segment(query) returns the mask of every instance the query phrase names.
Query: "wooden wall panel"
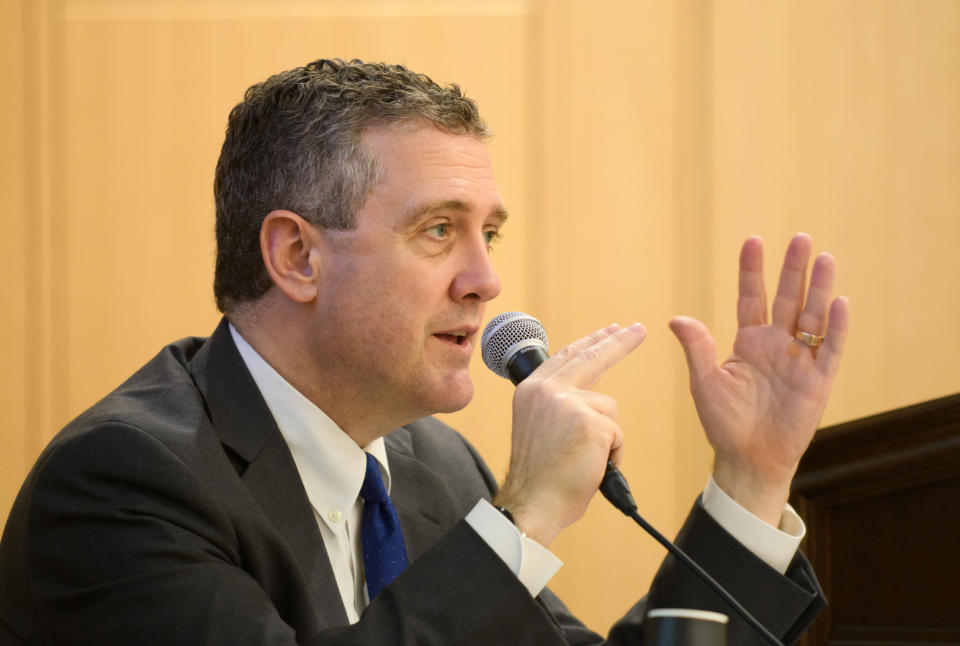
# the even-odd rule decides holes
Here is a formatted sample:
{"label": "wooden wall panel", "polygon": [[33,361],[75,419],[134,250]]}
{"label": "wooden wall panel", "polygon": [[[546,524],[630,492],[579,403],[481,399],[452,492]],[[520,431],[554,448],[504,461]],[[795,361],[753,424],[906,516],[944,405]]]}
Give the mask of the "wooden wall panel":
{"label": "wooden wall panel", "polygon": [[[789,233],[803,230],[813,235],[816,249],[833,251],[838,261],[838,291],[852,299],[852,334],[825,422],[850,419],[960,390],[960,375],[954,362],[960,354],[960,338],[951,331],[960,328],[960,259],[954,250],[960,241],[960,118],[960,7],[955,0],[814,1],[801,3],[737,1],[717,3],[713,67],[715,106],[713,113],[714,258],[729,257],[747,232],[761,233],[771,245],[768,267],[772,279]],[[711,280],[715,312],[734,295],[735,281],[719,274]],[[732,331],[733,319],[717,319],[718,328]]]}
{"label": "wooden wall panel", "polygon": [[7,91],[0,93],[0,166],[0,210],[3,214],[3,232],[0,236],[0,289],[3,295],[2,316],[0,320],[0,353],[3,369],[0,373],[0,523],[4,520],[25,472],[24,467],[36,454],[26,412],[27,386],[26,377],[30,360],[28,322],[29,303],[27,225],[30,216],[27,195],[26,150],[27,134],[23,126],[28,107],[26,93],[27,81],[24,60],[24,12],[18,3],[0,2],[0,59],[8,62]]}
{"label": "wooden wall panel", "polygon": [[[687,391],[681,351],[665,325],[677,309],[688,256],[677,257],[679,223],[671,217],[676,208],[679,165],[693,163],[691,149],[678,150],[678,129],[687,135],[688,121],[678,122],[676,93],[695,91],[692,67],[677,69],[675,62],[691,44],[691,30],[677,21],[691,14],[693,3],[617,2],[550,2],[542,5],[541,49],[544,68],[541,92],[542,184],[536,229],[540,234],[536,297],[543,301],[539,311],[558,347],[608,322],[644,321],[650,332],[642,347],[607,374],[596,388],[617,398],[626,447],[622,470],[629,480],[643,515],[667,534],[674,533],[708,474],[704,461],[692,459],[704,450],[687,398],[677,407],[677,388]],[[663,555],[660,547],[598,495],[583,521],[563,532],[554,549],[567,562],[552,583],[574,612],[603,631],[643,593]]]}
{"label": "wooden wall panel", "polygon": [[802,460],[794,483],[792,503],[807,521],[809,531],[803,544],[830,603],[801,641],[801,646],[909,644],[913,646],[952,644],[960,642],[960,620],[956,612],[957,594],[952,583],[960,574],[960,553],[956,552],[960,481],[960,393],[822,429]]}

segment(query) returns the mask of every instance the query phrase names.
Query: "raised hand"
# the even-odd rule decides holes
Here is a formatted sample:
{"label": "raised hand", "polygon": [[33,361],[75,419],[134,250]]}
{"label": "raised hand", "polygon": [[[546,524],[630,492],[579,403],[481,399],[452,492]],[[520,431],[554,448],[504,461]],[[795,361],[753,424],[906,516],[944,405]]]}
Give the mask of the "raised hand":
{"label": "raised hand", "polygon": [[[717,364],[716,343],[705,325],[689,317],[675,317],[669,324],[685,350],[689,368],[691,390],[702,425],[715,452],[714,478],[719,486],[744,507],[774,526],[779,522],[800,457],[809,445],[823,413],[839,363],[848,328],[849,304],[844,297],[829,300],[835,273],[835,261],[828,253],[820,254],[814,262],[808,290],[805,281],[812,245],[810,236],[797,233],[788,245],[769,321],[762,269],[762,241],[752,236],[743,245],[740,257],[739,297],[737,306],[738,330],[731,355],[721,364]],[[797,337],[799,331],[824,339],[817,348]]]}
{"label": "raised hand", "polygon": [[622,432],[617,422],[617,404],[613,398],[589,390],[609,368],[637,347],[646,336],[646,329],[638,323],[622,329],[612,326],[600,330],[562,349],[542,364],[516,388],[513,404],[513,426],[511,456],[508,475],[494,501],[510,510],[520,528],[529,536],[546,547],[564,527],[579,519],[596,493],[608,459],[620,463]]}

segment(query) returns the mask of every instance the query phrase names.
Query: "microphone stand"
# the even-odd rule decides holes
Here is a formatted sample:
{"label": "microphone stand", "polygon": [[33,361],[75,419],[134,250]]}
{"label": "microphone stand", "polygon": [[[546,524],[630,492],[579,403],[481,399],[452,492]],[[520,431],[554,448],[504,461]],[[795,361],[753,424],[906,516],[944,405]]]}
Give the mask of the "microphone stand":
{"label": "microphone stand", "polygon": [[698,564],[684,552],[660,533],[637,513],[637,507],[625,478],[612,462],[608,461],[605,473],[600,485],[600,491],[609,502],[623,513],[633,519],[671,554],[694,572],[712,589],[719,595],[757,632],[768,642],[775,646],[784,646],[781,642],[711,576]]}

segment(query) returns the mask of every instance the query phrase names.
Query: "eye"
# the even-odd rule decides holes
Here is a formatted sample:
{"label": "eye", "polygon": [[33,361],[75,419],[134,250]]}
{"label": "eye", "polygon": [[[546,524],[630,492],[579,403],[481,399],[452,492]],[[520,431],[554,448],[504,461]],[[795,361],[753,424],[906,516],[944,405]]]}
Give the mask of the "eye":
{"label": "eye", "polygon": [[428,235],[437,239],[445,239],[449,234],[449,223],[443,222],[442,223],[438,223],[429,227],[425,230]]}
{"label": "eye", "polygon": [[501,239],[502,235],[499,231],[495,230],[488,230],[483,232],[483,236],[485,241],[488,246],[492,245],[496,242]]}

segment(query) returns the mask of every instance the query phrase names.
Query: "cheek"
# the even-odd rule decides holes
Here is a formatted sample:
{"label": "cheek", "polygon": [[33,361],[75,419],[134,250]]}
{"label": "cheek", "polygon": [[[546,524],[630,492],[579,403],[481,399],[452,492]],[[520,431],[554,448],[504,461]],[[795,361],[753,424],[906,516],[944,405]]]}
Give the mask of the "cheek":
{"label": "cheek", "polygon": [[422,346],[431,315],[436,313],[447,292],[436,274],[417,264],[416,259],[391,257],[375,254],[366,254],[338,264],[336,272],[329,275],[328,314],[337,324],[353,330],[348,336],[367,344],[382,354],[388,354],[396,358],[411,352],[412,345]]}
{"label": "cheek", "polygon": [[354,290],[347,306],[342,308],[337,317],[339,326],[348,325],[353,331],[350,335],[353,345],[367,346],[374,355],[369,358],[372,362],[381,364],[386,362],[405,363],[410,361],[410,355],[423,344],[424,326],[422,311],[408,293],[398,291],[384,282],[363,291]]}

